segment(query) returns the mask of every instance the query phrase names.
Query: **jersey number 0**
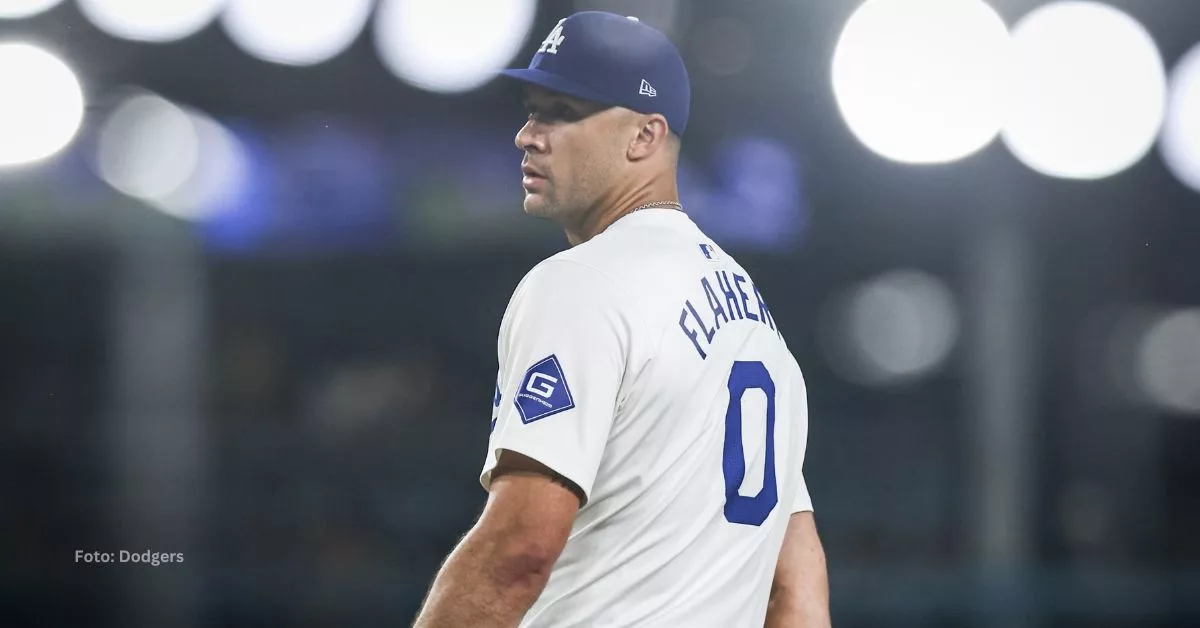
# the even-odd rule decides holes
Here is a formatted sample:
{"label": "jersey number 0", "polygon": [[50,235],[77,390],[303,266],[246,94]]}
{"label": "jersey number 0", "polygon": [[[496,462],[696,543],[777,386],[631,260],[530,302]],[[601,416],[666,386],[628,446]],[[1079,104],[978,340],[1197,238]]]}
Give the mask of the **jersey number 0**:
{"label": "jersey number 0", "polygon": [[[762,361],[735,361],[728,380],[729,402],[725,419],[725,434],[723,452],[723,470],[726,500],[723,514],[729,522],[748,525],[759,526],[764,522],[778,502],[775,462],[775,384]],[[737,492],[745,477],[746,461],[742,438],[743,430],[742,400],[746,390],[761,389],[766,397],[766,426],[765,465],[762,488],[755,496],[742,496]]]}

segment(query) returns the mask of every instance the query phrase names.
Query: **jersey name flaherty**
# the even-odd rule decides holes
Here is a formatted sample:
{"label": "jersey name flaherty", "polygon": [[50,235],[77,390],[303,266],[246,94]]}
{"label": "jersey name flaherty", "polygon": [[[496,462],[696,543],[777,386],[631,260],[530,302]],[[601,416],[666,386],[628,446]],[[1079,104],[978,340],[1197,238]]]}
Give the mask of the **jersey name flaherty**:
{"label": "jersey name flaherty", "polygon": [[699,310],[691,299],[686,299],[682,305],[678,322],[679,329],[692,343],[701,359],[707,359],[705,348],[711,345],[722,326],[740,320],[746,319],[760,323],[779,333],[767,305],[756,286],[748,278],[722,270],[715,270],[710,275],[702,277],[699,282],[704,296],[695,301],[700,304]]}

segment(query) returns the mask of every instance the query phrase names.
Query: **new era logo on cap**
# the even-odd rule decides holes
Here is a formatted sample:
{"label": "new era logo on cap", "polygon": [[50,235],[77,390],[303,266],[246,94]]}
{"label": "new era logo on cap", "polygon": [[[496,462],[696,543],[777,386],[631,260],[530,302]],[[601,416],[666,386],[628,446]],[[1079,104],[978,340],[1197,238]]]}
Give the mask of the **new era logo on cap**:
{"label": "new era logo on cap", "polygon": [[651,97],[657,96],[657,91],[646,79],[642,79],[640,85],[639,94],[644,95]]}

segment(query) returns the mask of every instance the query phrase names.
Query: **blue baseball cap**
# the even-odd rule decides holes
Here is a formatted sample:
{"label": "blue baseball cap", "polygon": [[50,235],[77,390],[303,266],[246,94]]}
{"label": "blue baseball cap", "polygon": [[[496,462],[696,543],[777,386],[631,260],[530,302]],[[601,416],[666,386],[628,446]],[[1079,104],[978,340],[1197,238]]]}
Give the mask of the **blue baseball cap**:
{"label": "blue baseball cap", "polygon": [[681,137],[688,121],[690,106],[690,83],[684,63],[677,49],[665,34],[640,22],[637,18],[598,11],[583,11],[560,20],[538,49],[527,68],[505,70],[502,74],[525,83],[536,85],[552,91],[611,106],[619,106],[643,113],[659,113],[665,117],[671,130]]}

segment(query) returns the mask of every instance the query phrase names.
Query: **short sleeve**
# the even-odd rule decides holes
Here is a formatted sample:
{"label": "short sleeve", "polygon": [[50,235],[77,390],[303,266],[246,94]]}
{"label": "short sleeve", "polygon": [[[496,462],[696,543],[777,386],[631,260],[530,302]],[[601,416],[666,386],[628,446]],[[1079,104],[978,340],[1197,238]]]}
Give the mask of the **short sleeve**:
{"label": "short sleeve", "polygon": [[801,473],[791,509],[791,513],[805,512],[809,512],[813,511],[811,499],[803,473]]}
{"label": "short sleeve", "polygon": [[517,286],[501,325],[498,343],[499,380],[494,406],[494,421],[480,481],[486,490],[489,486],[501,450],[511,450],[534,459],[576,484],[588,500],[612,425],[633,332],[628,297],[613,280],[596,269],[573,261],[552,258],[536,266]]}
{"label": "short sleeve", "polygon": [[810,494],[807,488],[807,483],[803,469],[808,444],[809,408],[808,410],[807,388],[804,383],[803,377],[797,369],[797,384],[799,411],[794,418],[795,424],[802,429],[802,437],[799,443],[801,466],[798,481],[791,508],[791,513],[804,512],[813,512],[813,507]]}

